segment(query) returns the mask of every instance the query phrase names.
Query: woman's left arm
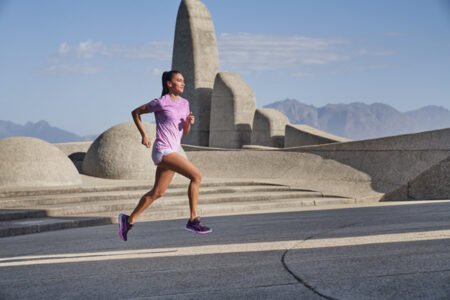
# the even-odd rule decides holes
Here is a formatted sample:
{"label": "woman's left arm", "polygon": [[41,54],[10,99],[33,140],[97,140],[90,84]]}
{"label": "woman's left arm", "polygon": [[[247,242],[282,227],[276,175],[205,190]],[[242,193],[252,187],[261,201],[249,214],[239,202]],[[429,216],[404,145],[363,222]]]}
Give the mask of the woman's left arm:
{"label": "woman's left arm", "polygon": [[190,132],[191,126],[192,125],[195,123],[195,116],[190,112],[189,116],[186,118],[183,131],[183,135],[187,135]]}

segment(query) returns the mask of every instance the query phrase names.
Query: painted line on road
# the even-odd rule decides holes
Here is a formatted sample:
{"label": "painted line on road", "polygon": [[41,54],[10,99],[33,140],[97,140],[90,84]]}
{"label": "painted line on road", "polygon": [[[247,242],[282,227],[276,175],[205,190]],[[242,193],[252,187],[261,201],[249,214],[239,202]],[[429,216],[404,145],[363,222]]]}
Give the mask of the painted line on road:
{"label": "painted line on road", "polygon": [[82,253],[55,254],[51,255],[24,256],[0,258],[0,268],[5,267],[28,266],[35,265],[86,262],[116,260],[154,258],[164,257],[201,255],[216,254],[239,253],[270,251],[275,251],[291,249],[307,249],[365,245],[376,244],[383,244],[405,242],[443,240],[450,239],[450,230],[437,230],[433,231],[398,233],[365,236],[330,238],[324,238],[310,239],[306,241],[298,240],[247,243],[210,245],[186,247],[160,248],[94,252]]}

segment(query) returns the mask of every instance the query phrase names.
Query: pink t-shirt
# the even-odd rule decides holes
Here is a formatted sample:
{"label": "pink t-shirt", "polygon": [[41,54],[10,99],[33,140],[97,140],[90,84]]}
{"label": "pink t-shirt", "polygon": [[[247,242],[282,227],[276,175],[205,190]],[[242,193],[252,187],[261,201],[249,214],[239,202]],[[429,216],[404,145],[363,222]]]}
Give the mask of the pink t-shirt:
{"label": "pink t-shirt", "polygon": [[159,151],[165,149],[169,149],[178,152],[180,148],[181,139],[183,135],[183,131],[185,122],[190,113],[189,106],[189,102],[185,99],[179,96],[179,98],[177,102],[172,99],[168,93],[160,98],[153,100],[146,105],[149,111],[155,113],[156,127],[156,138],[154,142],[154,148]]}

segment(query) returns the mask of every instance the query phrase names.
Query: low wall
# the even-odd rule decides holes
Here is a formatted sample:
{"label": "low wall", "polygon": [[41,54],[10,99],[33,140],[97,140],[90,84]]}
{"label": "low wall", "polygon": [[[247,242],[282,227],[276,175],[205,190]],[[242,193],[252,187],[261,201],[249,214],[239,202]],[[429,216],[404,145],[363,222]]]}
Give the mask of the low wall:
{"label": "low wall", "polygon": [[[434,131],[369,140],[314,146],[274,150],[249,150],[225,151],[196,148],[194,152],[188,150],[187,154],[190,160],[199,167],[205,176],[265,179],[300,187],[345,196],[355,197],[360,199],[369,198],[376,200],[382,200],[383,196],[400,188],[427,170],[450,156],[450,129],[443,129]],[[406,200],[401,198],[392,200]]]}
{"label": "low wall", "polygon": [[[315,146],[298,147],[283,149],[276,149],[265,147],[248,147],[248,149],[225,149],[183,145],[187,156],[202,172],[205,177],[230,178],[243,178],[263,180],[331,194],[379,201],[384,200],[431,199],[450,199],[449,191],[450,163],[450,128],[433,131],[375,139]],[[83,143],[54,144],[69,156],[77,153],[85,153],[92,142]]]}
{"label": "low wall", "polygon": [[82,165],[82,163],[89,148],[93,142],[89,141],[90,142],[78,142],[64,143],[60,143],[54,144],[54,145],[67,155],[71,160],[74,164],[78,171],[79,172],[81,173]]}
{"label": "low wall", "polygon": [[352,140],[330,134],[317,129],[307,125],[293,124],[286,125],[285,134],[284,147],[286,148],[291,147],[313,145],[326,144],[338,142],[348,142]]}
{"label": "low wall", "polygon": [[393,200],[409,200],[426,199],[430,200],[443,199],[450,199],[450,156],[439,162],[423,172],[418,176],[408,182],[399,188],[385,195],[382,200],[386,201]]}

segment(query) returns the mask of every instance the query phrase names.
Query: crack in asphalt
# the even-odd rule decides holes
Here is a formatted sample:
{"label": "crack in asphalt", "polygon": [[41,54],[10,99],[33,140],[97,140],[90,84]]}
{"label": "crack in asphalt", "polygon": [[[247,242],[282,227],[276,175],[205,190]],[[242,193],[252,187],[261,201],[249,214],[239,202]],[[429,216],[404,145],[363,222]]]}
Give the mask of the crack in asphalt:
{"label": "crack in asphalt", "polygon": [[321,235],[326,234],[345,228],[351,227],[361,223],[351,223],[328,231],[317,233],[319,234],[312,235],[310,236],[288,249],[286,249],[282,256],[281,261],[282,264],[286,271],[292,276],[300,283],[317,295],[325,299],[332,300],[337,300],[337,299],[330,296],[324,294],[320,292],[315,288],[293,272],[288,266],[286,262],[286,256],[288,252],[296,247],[301,244],[313,238],[317,237]]}

